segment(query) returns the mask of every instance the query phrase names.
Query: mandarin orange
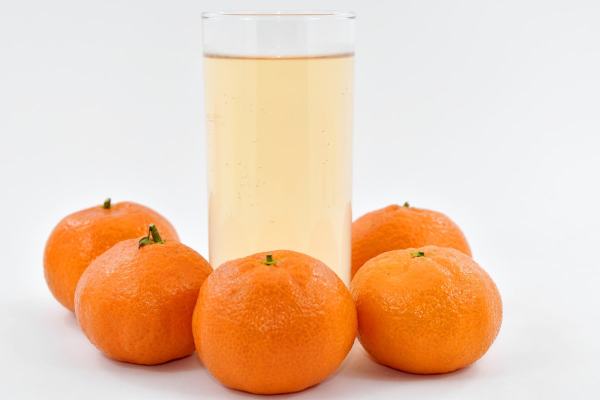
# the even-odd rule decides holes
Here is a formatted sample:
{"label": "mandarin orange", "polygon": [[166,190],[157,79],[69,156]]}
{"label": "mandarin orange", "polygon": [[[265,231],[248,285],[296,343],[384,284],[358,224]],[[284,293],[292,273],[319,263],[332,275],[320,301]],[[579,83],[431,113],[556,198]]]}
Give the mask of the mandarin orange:
{"label": "mandarin orange", "polygon": [[201,288],[194,314],[193,327],[197,352],[209,372],[224,385],[231,388],[259,394],[270,394],[296,392],[317,384],[325,379],[337,369],[351,348],[356,336],[356,311],[349,291],[336,274],[320,261],[301,253],[282,250],[268,253],[261,253],[228,262],[216,269]]}
{"label": "mandarin orange", "polygon": [[194,351],[192,328],[192,315],[200,287],[212,269],[206,260],[192,249],[176,241],[163,241],[155,226],[151,225],[150,234],[140,240],[132,239],[120,242],[95,259],[83,274],[77,286],[75,297],[75,313],[81,328],[92,343],[107,356],[115,360],[146,365],[158,364],[189,355]]}
{"label": "mandarin orange", "polygon": [[467,255],[455,249],[427,246],[421,248],[390,251],[369,260],[357,273],[351,283],[352,292],[357,308],[359,328],[359,339],[366,351],[379,363],[407,372],[423,374],[444,373],[462,368],[474,362],[484,355],[498,334],[502,318],[502,305],[499,293],[494,283],[485,271]]}
{"label": "mandarin orange", "polygon": [[142,205],[130,202],[123,202],[112,204],[108,198],[102,206],[97,206],[73,213],[61,220],[51,233],[46,245],[44,255],[44,269],[46,281],[50,290],[56,299],[64,306],[70,310],[74,310],[73,302],[76,285],[82,273],[95,258],[120,241],[127,239],[138,238],[145,234],[150,223],[154,223],[160,230],[166,239],[178,240],[178,236],[175,230],[168,220],[156,212]]}
{"label": "mandarin orange", "polygon": [[471,255],[471,251],[465,237],[458,226],[449,218],[440,212],[412,207],[407,202],[403,206],[393,205],[367,213],[352,223],[352,277],[365,262],[381,253],[392,250],[433,245],[445,247],[451,247],[461,251],[467,255]]}

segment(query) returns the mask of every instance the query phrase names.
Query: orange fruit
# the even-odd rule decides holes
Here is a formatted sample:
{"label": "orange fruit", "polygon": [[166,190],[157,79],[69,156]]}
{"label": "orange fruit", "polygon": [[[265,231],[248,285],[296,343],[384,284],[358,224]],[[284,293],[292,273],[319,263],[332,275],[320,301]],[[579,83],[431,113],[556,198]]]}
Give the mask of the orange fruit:
{"label": "orange fruit", "polygon": [[352,223],[352,276],[368,260],[386,251],[432,245],[455,248],[470,256],[471,251],[465,237],[458,226],[447,216],[439,212],[411,207],[407,202],[403,206],[393,205],[367,213]]}
{"label": "orange fruit", "polygon": [[44,255],[44,268],[46,281],[50,290],[56,299],[64,306],[70,310],[74,310],[73,302],[76,285],[82,273],[95,258],[122,240],[138,238],[145,234],[150,223],[154,223],[160,230],[166,239],[178,240],[178,236],[172,225],[162,216],[156,212],[144,206],[130,202],[124,202],[112,204],[108,198],[103,205],[90,208],[69,215],[60,221],[51,233],[46,245]]}
{"label": "orange fruit", "polygon": [[151,225],[151,234],[139,240],[133,239],[120,242],[95,259],[83,274],[77,286],[75,297],[75,313],[81,328],[92,343],[107,356],[115,360],[148,365],[158,364],[189,355],[194,351],[194,346],[191,325],[193,311],[200,287],[212,270],[207,261],[192,249],[176,241],[163,241],[155,226]]}
{"label": "orange fruit", "polygon": [[484,270],[467,255],[455,249],[427,246],[417,249],[396,250],[384,253],[368,261],[357,273],[351,283],[352,292],[357,308],[359,327],[359,339],[365,349],[377,362],[406,372],[423,374],[444,373],[462,368],[474,362],[484,355],[496,337],[502,321],[502,305],[499,293],[494,283]]}
{"label": "orange fruit", "polygon": [[193,329],[197,352],[209,372],[226,387],[259,394],[273,394],[299,391],[319,383],[335,371],[349,352],[356,336],[356,311],[349,291],[336,274],[321,262],[307,255],[286,250],[262,253],[224,263],[209,277],[201,288],[194,314]]}

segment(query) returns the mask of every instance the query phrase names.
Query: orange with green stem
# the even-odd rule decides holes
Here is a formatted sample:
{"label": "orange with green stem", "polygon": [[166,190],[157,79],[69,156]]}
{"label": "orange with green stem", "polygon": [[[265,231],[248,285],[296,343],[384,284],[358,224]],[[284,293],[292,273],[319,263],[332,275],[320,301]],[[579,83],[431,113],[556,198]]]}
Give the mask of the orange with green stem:
{"label": "orange with green stem", "polygon": [[176,241],[163,239],[157,227],[151,223],[147,235],[139,239],[131,239],[120,242],[94,260],[81,277],[75,295],[75,310],[78,321],[83,331],[92,343],[107,356],[116,360],[139,364],[151,365],[165,362],[191,354],[194,350],[192,331],[192,315],[200,287],[212,270],[207,261],[192,249]]}
{"label": "orange with green stem", "polygon": [[62,219],[53,230],[48,238],[44,252],[44,271],[47,284],[54,297],[63,305],[70,310],[74,309],[73,301],[75,289],[81,275],[91,262],[98,256],[120,241],[140,237],[146,232],[150,223],[154,223],[161,231],[164,237],[170,240],[178,240],[178,236],[174,228],[167,219],[155,211],[142,205],[131,202],[112,203],[109,197],[103,204],[73,213]]}
{"label": "orange with green stem", "polygon": [[433,246],[427,247],[389,251],[372,258],[357,272],[351,284],[352,293],[356,304],[359,324],[359,338],[366,351],[379,363],[407,372],[425,374],[446,373],[465,367],[482,357],[496,338],[502,321],[502,302],[496,286],[487,273],[471,258],[458,250]]}
{"label": "orange with green stem", "polygon": [[429,245],[434,245],[454,248],[470,256],[471,250],[464,235],[458,226],[448,217],[440,212],[412,207],[406,201],[403,206],[393,205],[367,213],[352,223],[352,276],[370,259],[384,252],[398,249],[413,248]]}
{"label": "orange with green stem", "polygon": [[295,392],[319,383],[335,371],[346,356],[352,345],[356,334],[356,312],[349,291],[336,274],[321,262],[307,255],[286,250],[261,253],[223,263],[207,280],[200,291],[194,313],[193,328],[197,352],[209,372],[225,386],[253,393],[268,394]]}

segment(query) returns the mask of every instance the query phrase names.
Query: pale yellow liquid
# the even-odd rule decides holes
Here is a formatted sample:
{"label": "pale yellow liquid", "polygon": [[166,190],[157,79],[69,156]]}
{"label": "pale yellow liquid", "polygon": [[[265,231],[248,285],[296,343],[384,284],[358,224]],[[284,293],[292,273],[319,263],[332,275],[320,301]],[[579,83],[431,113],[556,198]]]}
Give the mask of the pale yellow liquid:
{"label": "pale yellow liquid", "polygon": [[204,59],[208,137],[209,178],[209,259],[215,269],[227,260],[243,257],[257,252],[285,249],[306,253],[322,261],[338,274],[345,283],[349,283],[350,271],[352,108],[353,56],[349,55],[319,57],[261,58],[226,57],[207,55]]}

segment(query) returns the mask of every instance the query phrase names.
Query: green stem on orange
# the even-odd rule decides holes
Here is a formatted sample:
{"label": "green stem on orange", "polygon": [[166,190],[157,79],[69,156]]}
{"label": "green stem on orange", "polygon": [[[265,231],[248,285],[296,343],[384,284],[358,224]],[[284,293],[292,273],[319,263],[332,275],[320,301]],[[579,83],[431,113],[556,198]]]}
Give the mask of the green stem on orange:
{"label": "green stem on orange", "polygon": [[273,255],[272,254],[268,254],[267,256],[266,254],[266,261],[264,263],[267,265],[274,265],[276,264],[276,260],[273,259]]}
{"label": "green stem on orange", "polygon": [[418,257],[424,257],[425,255],[426,254],[422,251],[415,251],[417,252],[412,252],[411,255],[413,258]]}
{"label": "green stem on orange", "polygon": [[139,240],[139,244],[138,248],[140,248],[144,246],[158,243],[159,244],[164,244],[164,240],[161,237],[159,232],[157,228],[154,224],[150,224],[149,227],[148,235],[143,237]]}
{"label": "green stem on orange", "polygon": [[110,209],[111,207],[111,198],[107,198],[104,200],[103,207],[105,209]]}
{"label": "green stem on orange", "polygon": [[409,202],[405,201],[407,202],[404,202],[403,207],[407,208],[411,207],[410,206]]}
{"label": "green stem on orange", "polygon": [[157,228],[154,224],[150,224],[149,227],[149,234],[151,234],[152,238],[155,243],[164,243],[163,239],[161,237]]}

